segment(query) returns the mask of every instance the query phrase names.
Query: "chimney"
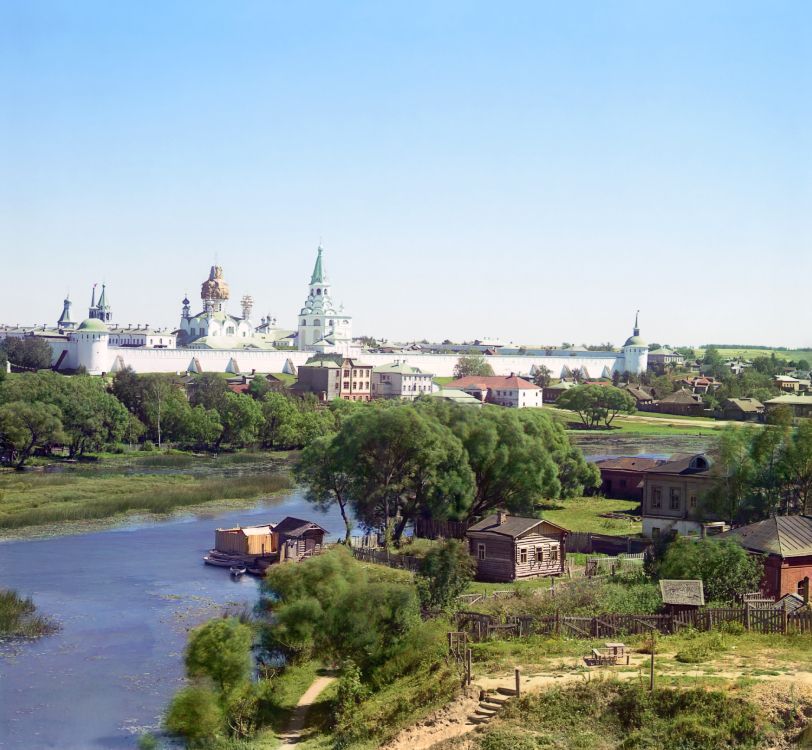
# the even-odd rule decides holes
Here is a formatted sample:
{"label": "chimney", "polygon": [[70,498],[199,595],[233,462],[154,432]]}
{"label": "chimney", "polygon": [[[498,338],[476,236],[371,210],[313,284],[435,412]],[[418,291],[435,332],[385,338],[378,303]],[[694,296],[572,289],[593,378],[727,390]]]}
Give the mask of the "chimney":
{"label": "chimney", "polygon": [[499,510],[497,513],[497,525],[500,526],[504,524],[506,520],[508,515],[505,511]]}

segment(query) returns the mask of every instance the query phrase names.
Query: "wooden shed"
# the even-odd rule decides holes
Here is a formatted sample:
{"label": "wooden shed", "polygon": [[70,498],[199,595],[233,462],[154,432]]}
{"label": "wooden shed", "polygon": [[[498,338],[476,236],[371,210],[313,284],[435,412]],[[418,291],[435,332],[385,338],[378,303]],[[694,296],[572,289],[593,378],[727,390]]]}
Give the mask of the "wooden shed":
{"label": "wooden shed", "polygon": [[564,570],[566,555],[566,542],[567,530],[544,519],[512,516],[500,511],[469,527],[467,534],[470,552],[477,562],[477,581],[508,582],[526,578],[560,575]]}
{"label": "wooden shed", "polygon": [[277,551],[277,542],[275,534],[275,527],[271,524],[248,527],[239,527],[227,529],[216,529],[215,536],[215,549],[219,552],[238,555],[260,556],[271,555]]}
{"label": "wooden shed", "polygon": [[280,554],[280,560],[299,560],[317,554],[322,551],[326,530],[315,523],[293,517],[287,517],[274,527],[274,532]]}
{"label": "wooden shed", "polygon": [[685,611],[697,610],[705,604],[704,596],[703,581],[699,579],[661,579],[659,583],[663,602],[669,615]]}

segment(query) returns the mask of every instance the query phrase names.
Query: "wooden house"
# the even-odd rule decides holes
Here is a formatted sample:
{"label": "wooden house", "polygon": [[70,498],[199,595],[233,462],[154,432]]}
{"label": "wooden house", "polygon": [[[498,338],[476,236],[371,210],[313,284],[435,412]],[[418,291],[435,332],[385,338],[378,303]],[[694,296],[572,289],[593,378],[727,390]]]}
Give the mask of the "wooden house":
{"label": "wooden house", "polygon": [[274,527],[274,534],[276,538],[280,555],[279,560],[298,560],[318,554],[322,551],[326,530],[315,523],[293,517],[287,517]]}
{"label": "wooden house", "polygon": [[262,526],[244,527],[239,527],[227,529],[215,529],[215,551],[231,555],[264,556],[271,555],[277,552],[277,541],[275,533],[275,528],[271,523]]}
{"label": "wooden house", "polygon": [[518,517],[500,511],[469,527],[466,535],[469,543],[469,549],[477,564],[477,581],[508,582],[526,578],[560,575],[564,569],[566,554],[566,529],[543,519]]}

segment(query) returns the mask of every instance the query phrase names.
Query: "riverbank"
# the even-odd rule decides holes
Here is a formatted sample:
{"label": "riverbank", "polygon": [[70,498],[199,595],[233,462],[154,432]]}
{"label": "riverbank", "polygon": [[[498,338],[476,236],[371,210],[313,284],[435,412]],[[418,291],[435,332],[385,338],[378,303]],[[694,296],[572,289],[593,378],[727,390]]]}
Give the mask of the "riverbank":
{"label": "riverbank", "polygon": [[255,505],[258,499],[269,499],[294,487],[289,469],[292,463],[292,455],[256,454],[235,460],[185,456],[153,456],[133,462],[112,461],[80,466],[57,465],[49,471],[7,472],[0,473],[0,540],[89,532],[131,523],[146,522],[182,513],[207,512],[215,513],[230,509]]}
{"label": "riverbank", "polygon": [[0,589],[0,640],[7,638],[37,638],[54,632],[59,628],[54,622],[38,613],[36,607],[31,599],[19,595],[16,591],[9,589]]}

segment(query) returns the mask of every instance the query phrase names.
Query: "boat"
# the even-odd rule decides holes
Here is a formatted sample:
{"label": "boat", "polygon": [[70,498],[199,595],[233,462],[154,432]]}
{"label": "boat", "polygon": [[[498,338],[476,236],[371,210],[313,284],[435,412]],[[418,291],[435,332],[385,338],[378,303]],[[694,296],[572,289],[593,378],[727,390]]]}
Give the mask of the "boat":
{"label": "boat", "polygon": [[246,573],[246,566],[233,566],[228,569],[230,573],[233,578],[237,579]]}

